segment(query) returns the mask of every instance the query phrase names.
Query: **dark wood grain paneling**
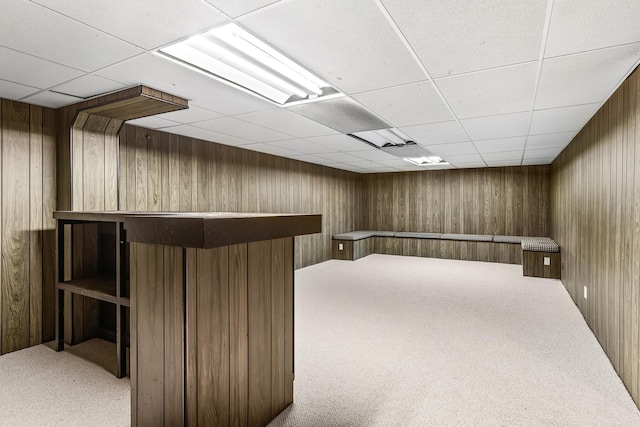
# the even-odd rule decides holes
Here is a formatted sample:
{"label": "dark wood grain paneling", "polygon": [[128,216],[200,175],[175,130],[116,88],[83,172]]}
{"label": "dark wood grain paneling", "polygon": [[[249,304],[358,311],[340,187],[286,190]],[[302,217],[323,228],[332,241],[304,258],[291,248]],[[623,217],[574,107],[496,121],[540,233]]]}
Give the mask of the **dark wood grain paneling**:
{"label": "dark wood grain paneling", "polygon": [[[165,350],[164,327],[164,291],[163,248],[159,246],[132,244],[133,264],[137,265],[136,272],[137,276],[130,279],[136,281],[136,324],[137,368],[136,389],[137,419],[138,425],[154,425],[159,426],[164,424],[164,395],[165,391],[164,382],[164,354]],[[159,355],[163,355],[162,362],[154,359]]]}
{"label": "dark wood grain paneling", "polygon": [[4,99],[0,102],[0,248],[2,262],[0,277],[0,354],[19,349],[53,339],[55,319],[54,277],[55,223],[51,215],[56,206],[56,150],[54,141],[56,128],[53,110]]}
{"label": "dark wood grain paneling", "polygon": [[253,426],[264,425],[293,401],[294,362],[293,357],[293,279],[293,237],[273,240],[208,249],[184,249],[165,246],[131,243],[132,361],[131,375],[132,389],[132,425],[216,425]]}
{"label": "dark wood grain paneling", "polygon": [[248,342],[246,338],[248,334],[247,277],[247,244],[229,246],[229,295],[230,347],[230,381],[229,422],[230,426],[246,426],[248,421],[248,389],[249,385],[248,370]]}
{"label": "dark wood grain paneling", "polygon": [[293,402],[294,398],[293,386],[294,382],[294,311],[295,313],[294,303],[294,238],[286,238],[284,244],[284,330],[285,350],[284,359],[285,387],[284,404],[287,405]]}
{"label": "dark wood grain paneling", "polygon": [[29,301],[30,325],[30,345],[36,345],[42,343],[42,334],[43,324],[42,320],[43,304],[43,189],[44,172],[43,167],[43,107],[30,106],[29,165],[29,256],[30,278]]}
{"label": "dark wood grain paneling", "polygon": [[[155,210],[158,205],[164,210],[199,211],[218,211],[319,213],[323,215],[323,234],[296,237],[296,268],[331,259],[332,235],[360,228],[360,214],[362,179],[360,175],[237,148],[125,125],[120,133],[121,177],[125,177],[126,185],[120,187],[121,208],[132,210]],[[159,168],[162,172],[158,179],[157,172]],[[154,195],[150,194],[150,188],[154,188]]]}
{"label": "dark wood grain paneling", "polygon": [[30,229],[29,216],[30,211],[29,206],[30,196],[29,180],[30,113],[29,105],[2,100],[2,107],[2,201],[2,242],[1,287],[2,294],[1,333],[2,349],[4,353],[28,347],[30,343],[30,285],[30,272],[28,259],[30,255],[30,235],[25,231]]}
{"label": "dark wood grain paneling", "polygon": [[42,157],[43,163],[42,195],[43,211],[42,238],[43,260],[42,323],[42,342],[52,341],[55,336],[55,231],[56,222],[53,217],[53,213],[56,209],[57,190],[56,185],[56,165],[55,114],[53,110],[43,108],[43,153]]}
{"label": "dark wood grain paneling", "polygon": [[184,303],[182,249],[174,247],[164,247],[163,253],[164,311],[164,390],[165,399],[164,410],[164,426],[170,426],[182,425],[184,421]]}
{"label": "dark wood grain paneling", "polygon": [[197,386],[198,425],[229,425],[229,394],[230,390],[229,375],[229,295],[228,260],[229,250],[228,246],[214,249],[202,250],[197,250],[197,312],[196,321],[197,335],[196,342],[197,350],[196,363],[198,367]]}
{"label": "dark wood grain paneling", "polygon": [[[362,229],[401,231],[508,235],[548,236],[547,213],[549,185],[547,166],[450,170],[401,173],[369,174],[363,176],[363,202],[367,209],[363,214]],[[452,257],[456,248],[445,242],[441,256]],[[406,248],[412,254],[417,248]]]}
{"label": "dark wood grain paneling", "polygon": [[[640,403],[640,380],[638,366],[640,354],[640,281],[640,187],[638,180],[640,169],[640,136],[638,124],[640,120],[639,73],[637,69],[617,90],[554,162],[552,166],[550,200],[551,209],[550,220],[552,235],[562,248],[561,276],[565,287],[579,308],[636,403]],[[588,300],[583,297],[583,287],[588,288]]]}
{"label": "dark wood grain paneling", "polygon": [[248,302],[249,354],[249,425],[266,425],[270,419],[271,409],[271,371],[272,367],[271,316],[271,241],[248,243],[248,262],[250,266],[248,274]]}
{"label": "dark wood grain paneling", "polygon": [[285,267],[289,263],[285,263],[285,243],[287,239],[272,240],[271,249],[271,344],[271,416],[274,417],[287,406],[285,399],[285,383],[287,376],[285,372]]}
{"label": "dark wood grain paneling", "polygon": [[[357,259],[354,254],[354,244],[359,242],[340,240],[332,240],[332,258],[342,260],[353,260]],[[342,249],[340,249],[340,245],[342,245]]]}

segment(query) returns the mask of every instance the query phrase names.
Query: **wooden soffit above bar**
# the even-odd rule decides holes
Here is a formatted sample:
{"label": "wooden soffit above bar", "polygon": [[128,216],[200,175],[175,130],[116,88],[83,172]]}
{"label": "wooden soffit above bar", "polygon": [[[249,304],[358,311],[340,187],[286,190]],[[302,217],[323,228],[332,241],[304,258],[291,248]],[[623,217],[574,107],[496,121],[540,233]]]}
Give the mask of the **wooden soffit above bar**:
{"label": "wooden soffit above bar", "polygon": [[94,98],[74,105],[77,112],[100,116],[112,119],[125,121],[189,108],[188,107],[188,100],[141,85]]}

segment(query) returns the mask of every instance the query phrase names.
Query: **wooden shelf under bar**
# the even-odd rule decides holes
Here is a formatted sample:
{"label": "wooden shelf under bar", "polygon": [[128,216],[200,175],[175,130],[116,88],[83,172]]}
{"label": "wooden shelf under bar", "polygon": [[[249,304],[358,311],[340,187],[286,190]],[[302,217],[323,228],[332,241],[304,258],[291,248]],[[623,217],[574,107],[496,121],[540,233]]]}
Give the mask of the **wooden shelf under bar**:
{"label": "wooden shelf under bar", "polygon": [[116,295],[116,280],[114,277],[102,276],[88,278],[76,279],[66,282],[57,282],[58,289],[100,300],[116,304],[118,303],[130,307],[130,302],[129,298],[123,297],[118,298]]}

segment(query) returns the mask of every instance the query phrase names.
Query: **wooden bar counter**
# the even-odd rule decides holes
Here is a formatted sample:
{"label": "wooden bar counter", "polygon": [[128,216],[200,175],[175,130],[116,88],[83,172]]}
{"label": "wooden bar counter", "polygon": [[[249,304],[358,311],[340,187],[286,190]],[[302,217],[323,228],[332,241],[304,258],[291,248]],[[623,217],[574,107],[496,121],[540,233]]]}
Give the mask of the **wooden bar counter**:
{"label": "wooden bar counter", "polygon": [[321,215],[242,214],[232,213],[150,213],[125,216],[124,225],[130,246],[132,425],[149,426],[171,425],[208,426],[264,426],[293,401],[294,360],[293,327],[294,236],[321,232]]}

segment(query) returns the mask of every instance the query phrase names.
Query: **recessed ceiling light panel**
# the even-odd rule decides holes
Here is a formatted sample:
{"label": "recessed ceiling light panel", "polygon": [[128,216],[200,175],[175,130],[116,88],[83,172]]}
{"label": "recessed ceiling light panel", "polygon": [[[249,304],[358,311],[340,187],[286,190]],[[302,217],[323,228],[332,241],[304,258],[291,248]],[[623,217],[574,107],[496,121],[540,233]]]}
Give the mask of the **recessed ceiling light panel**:
{"label": "recessed ceiling light panel", "polygon": [[160,55],[193,69],[202,71],[212,76],[242,88],[280,105],[309,101],[316,101],[329,96],[343,95],[334,88],[278,51],[234,23],[230,23],[159,50]]}
{"label": "recessed ceiling light panel", "polygon": [[421,156],[423,157],[404,158],[404,160],[416,165],[421,166],[429,166],[446,165],[450,164],[437,156]]}

